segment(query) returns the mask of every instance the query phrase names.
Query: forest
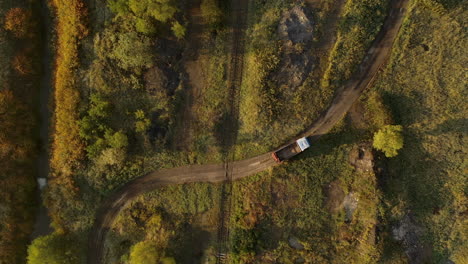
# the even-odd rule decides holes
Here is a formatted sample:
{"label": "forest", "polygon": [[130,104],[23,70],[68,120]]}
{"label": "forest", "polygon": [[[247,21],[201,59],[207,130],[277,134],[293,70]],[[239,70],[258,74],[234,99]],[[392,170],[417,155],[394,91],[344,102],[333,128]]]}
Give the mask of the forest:
{"label": "forest", "polygon": [[41,50],[41,36],[38,32],[40,26],[33,22],[39,17],[35,11],[39,7],[37,2],[16,1],[7,3],[3,1],[0,5],[0,15],[2,22],[0,28],[0,64],[0,164],[1,168],[0,173],[0,232],[0,263],[24,263],[26,259],[26,250],[33,228],[36,208],[38,204],[36,197],[36,159],[38,152],[38,142],[39,138],[37,132],[39,122],[37,112],[40,76],[41,72],[40,56]]}
{"label": "forest", "polygon": [[[382,0],[303,0],[265,0],[261,1],[189,0],[23,0],[0,2],[0,166],[0,263],[56,264],[87,264],[88,245],[100,206],[125,184],[154,171],[188,165],[225,164],[270,152],[302,132],[323,114],[345,83],[354,77],[390,12],[392,1]],[[311,139],[311,148],[291,160],[240,180],[226,183],[194,183],[164,186],[137,197],[121,210],[108,230],[103,247],[102,263],[123,264],[164,263],[218,263],[220,243],[219,233],[225,190],[230,189],[230,213],[228,217],[228,263],[464,263],[468,261],[466,205],[466,127],[465,86],[467,4],[457,0],[409,0],[408,6],[388,61],[348,112],[327,134]],[[49,88],[49,144],[40,138],[41,114],[40,92]],[[239,86],[231,86],[236,47],[235,31],[245,33],[241,54],[241,82]],[[34,235],[38,209],[41,204],[46,206],[53,232],[38,237]],[[50,169],[46,188],[39,194],[37,183],[42,149],[48,150]],[[246,25],[234,25],[239,7],[236,3],[245,3]],[[47,47],[52,51],[50,65],[44,65]],[[48,67],[52,70],[50,80],[45,80]],[[52,36],[48,43],[45,30]]]}

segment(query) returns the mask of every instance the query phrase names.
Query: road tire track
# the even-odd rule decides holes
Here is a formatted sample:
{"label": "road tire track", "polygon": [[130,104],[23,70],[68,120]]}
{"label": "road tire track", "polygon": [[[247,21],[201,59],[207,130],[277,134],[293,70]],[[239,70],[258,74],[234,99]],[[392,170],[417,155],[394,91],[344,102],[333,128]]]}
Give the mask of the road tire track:
{"label": "road tire track", "polygon": [[226,179],[221,188],[221,194],[219,219],[217,239],[218,241],[217,264],[227,263],[228,259],[229,245],[229,224],[231,212],[232,200],[232,169],[231,162],[235,159],[234,154],[235,152],[233,148],[236,144],[237,140],[239,125],[239,120],[240,88],[242,83],[244,63],[245,37],[245,32],[247,24],[247,19],[249,0],[232,0],[232,11],[231,26],[232,24],[231,57],[228,78],[228,108],[227,117],[224,121],[223,128],[223,140],[222,145],[225,151],[224,155],[225,173]]}

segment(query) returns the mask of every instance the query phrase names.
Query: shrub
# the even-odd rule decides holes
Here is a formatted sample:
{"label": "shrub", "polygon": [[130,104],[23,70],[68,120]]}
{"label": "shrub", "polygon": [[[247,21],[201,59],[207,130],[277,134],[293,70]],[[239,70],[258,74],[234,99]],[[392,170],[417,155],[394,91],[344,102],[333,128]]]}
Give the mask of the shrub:
{"label": "shrub", "polygon": [[186,32],[186,28],[177,21],[176,20],[173,24],[172,28],[171,28],[174,34],[178,39],[182,39],[185,36]]}
{"label": "shrub", "polygon": [[135,27],[138,32],[149,35],[156,33],[156,28],[154,22],[150,20],[151,19],[147,17],[143,18],[138,18],[140,17],[136,18]]}
{"label": "shrub", "polygon": [[218,5],[217,0],[203,0],[200,7],[202,15],[207,23],[211,25],[211,26],[215,26],[220,23],[221,23],[223,14],[221,10]]}
{"label": "shrub", "polygon": [[170,257],[165,257],[167,258],[163,258],[160,260],[160,264],[176,264],[176,262],[174,258]]}
{"label": "shrub", "polygon": [[9,31],[13,33],[17,38],[24,38],[31,37],[33,33],[33,27],[32,12],[28,10],[21,8],[12,8],[6,13],[5,17],[4,28]]}
{"label": "shrub", "polygon": [[64,235],[60,235],[56,233],[52,233],[52,234],[45,236],[40,237],[34,240],[28,249],[28,264],[41,264],[45,263],[52,264],[76,264],[80,263],[79,255],[80,255],[79,249],[76,245],[76,242],[71,239],[71,238]]}
{"label": "shrub", "polygon": [[156,264],[160,260],[161,254],[160,249],[159,251],[158,246],[155,242],[149,241],[143,241],[136,244],[131,248],[129,264],[148,264],[152,263]]}
{"label": "shrub", "polygon": [[143,132],[147,131],[151,123],[150,119],[146,118],[144,113],[143,110],[138,110],[135,112],[135,116],[137,120],[135,124],[136,133],[137,132]]}
{"label": "shrub", "polygon": [[103,150],[98,158],[97,157],[96,163],[99,168],[102,168],[107,165],[116,165],[118,166],[122,165],[125,159],[125,151],[122,149],[108,148],[104,150]]}
{"label": "shrub", "polygon": [[135,27],[138,32],[150,35],[156,32],[155,22],[166,23],[172,19],[177,11],[174,1],[170,0],[110,0],[108,6],[119,17],[123,17],[126,19],[129,17],[133,17],[135,22]]}
{"label": "shrub", "polygon": [[28,75],[34,73],[34,68],[33,63],[30,57],[28,56],[32,55],[25,51],[21,51],[13,57],[12,62],[12,66],[16,71],[17,72],[22,75]]}
{"label": "shrub", "polygon": [[148,15],[161,22],[166,22],[173,17],[177,10],[172,0],[129,0],[128,5],[131,11],[138,17],[144,15]]}
{"label": "shrub", "polygon": [[128,139],[126,135],[122,132],[121,131],[117,132],[112,135],[106,135],[106,138],[110,146],[113,148],[119,149],[120,148],[126,148],[128,145]]}
{"label": "shrub", "polygon": [[[128,33],[123,33],[117,36],[117,40],[114,44],[112,49],[107,52],[110,52],[108,56],[113,59],[117,60],[120,67],[126,70],[136,69],[137,70],[142,69],[149,68],[153,65],[154,61],[154,53],[152,48],[153,44],[150,38],[142,36],[135,32],[130,32]],[[110,35],[111,38],[115,39],[115,36]]]}
{"label": "shrub", "polygon": [[374,140],[373,144],[374,148],[375,148],[384,152],[386,157],[394,157],[398,155],[398,151],[403,147],[403,143],[402,126],[398,125],[387,125],[374,134]]}

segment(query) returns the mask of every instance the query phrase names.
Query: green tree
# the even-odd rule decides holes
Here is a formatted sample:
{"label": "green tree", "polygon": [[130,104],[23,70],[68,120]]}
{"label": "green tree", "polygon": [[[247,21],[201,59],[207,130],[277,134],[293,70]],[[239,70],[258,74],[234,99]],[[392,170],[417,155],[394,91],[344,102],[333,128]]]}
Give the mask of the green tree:
{"label": "green tree", "polygon": [[45,263],[50,264],[76,264],[80,263],[80,251],[75,242],[69,237],[65,235],[61,235],[56,233],[52,233],[52,234],[45,236],[40,237],[34,240],[28,249],[27,264],[43,264]]}
{"label": "green tree", "polygon": [[108,2],[108,6],[112,12],[113,12],[119,15],[125,15],[129,14],[128,0],[109,0]]}
{"label": "green tree", "polygon": [[154,59],[154,53],[152,49],[153,43],[148,37],[142,36],[135,32],[130,32],[121,34],[118,37],[117,43],[115,43],[113,50],[111,50],[109,56],[114,59],[118,61],[120,67],[126,70],[133,69],[149,68],[153,65]]}
{"label": "green tree", "polygon": [[217,24],[221,23],[223,14],[221,10],[218,5],[217,0],[203,0],[203,1],[200,7],[202,14],[202,15],[206,21],[206,22],[212,26],[216,26]]}
{"label": "green tree", "polygon": [[403,130],[402,126],[398,125],[387,125],[382,128],[374,134],[374,139],[373,144],[374,148],[380,150],[384,153],[386,157],[394,157],[398,154],[398,150],[400,150],[403,146],[404,141],[403,140],[402,130]]}
{"label": "green tree", "polygon": [[161,253],[156,243],[152,241],[143,241],[136,244],[131,248],[130,255],[129,264],[158,264],[159,261],[161,257]]}
{"label": "green tree", "polygon": [[109,146],[116,149],[125,148],[128,146],[128,139],[126,135],[121,131],[119,131],[113,134],[111,133],[106,133],[106,135],[105,136],[108,142]]}
{"label": "green tree", "polygon": [[141,17],[143,15],[148,15],[161,22],[166,22],[173,17],[177,10],[173,1],[171,0],[129,0],[128,5],[130,9],[137,17]]}
{"label": "green tree", "polygon": [[172,28],[171,28],[174,34],[178,39],[182,39],[185,36],[186,32],[186,28],[177,21],[176,20],[173,24]]}
{"label": "green tree", "polygon": [[129,16],[134,18],[134,25],[137,31],[149,35],[154,34],[156,30],[155,22],[165,23],[171,21],[178,10],[173,0],[109,0],[109,8],[118,16],[126,18]]}
{"label": "green tree", "polygon": [[151,18],[147,17],[142,18],[138,17],[136,19],[135,26],[136,30],[141,33],[148,35],[152,35],[152,34],[156,33],[156,27],[154,23]]}
{"label": "green tree", "polygon": [[162,258],[160,261],[160,264],[176,264],[176,262],[174,258],[170,257],[164,257],[166,258]]}
{"label": "green tree", "polygon": [[145,114],[143,110],[140,109],[135,112],[135,115],[136,119],[135,126],[136,132],[143,132],[147,131],[151,124],[151,123],[150,119],[146,118]]}

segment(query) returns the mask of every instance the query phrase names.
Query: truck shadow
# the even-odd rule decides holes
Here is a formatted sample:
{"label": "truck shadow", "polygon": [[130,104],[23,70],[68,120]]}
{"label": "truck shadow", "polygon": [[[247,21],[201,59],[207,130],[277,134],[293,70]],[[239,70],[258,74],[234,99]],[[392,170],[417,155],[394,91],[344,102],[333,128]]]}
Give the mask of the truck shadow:
{"label": "truck shadow", "polygon": [[358,135],[362,131],[356,130],[352,132],[343,132],[343,131],[332,133],[327,134],[319,136],[314,136],[308,137],[311,147],[307,150],[293,158],[290,160],[295,160],[300,159],[317,157],[322,155],[326,155],[332,153],[334,149],[340,146],[345,145],[349,145],[353,144],[358,143],[360,139],[359,139]]}

